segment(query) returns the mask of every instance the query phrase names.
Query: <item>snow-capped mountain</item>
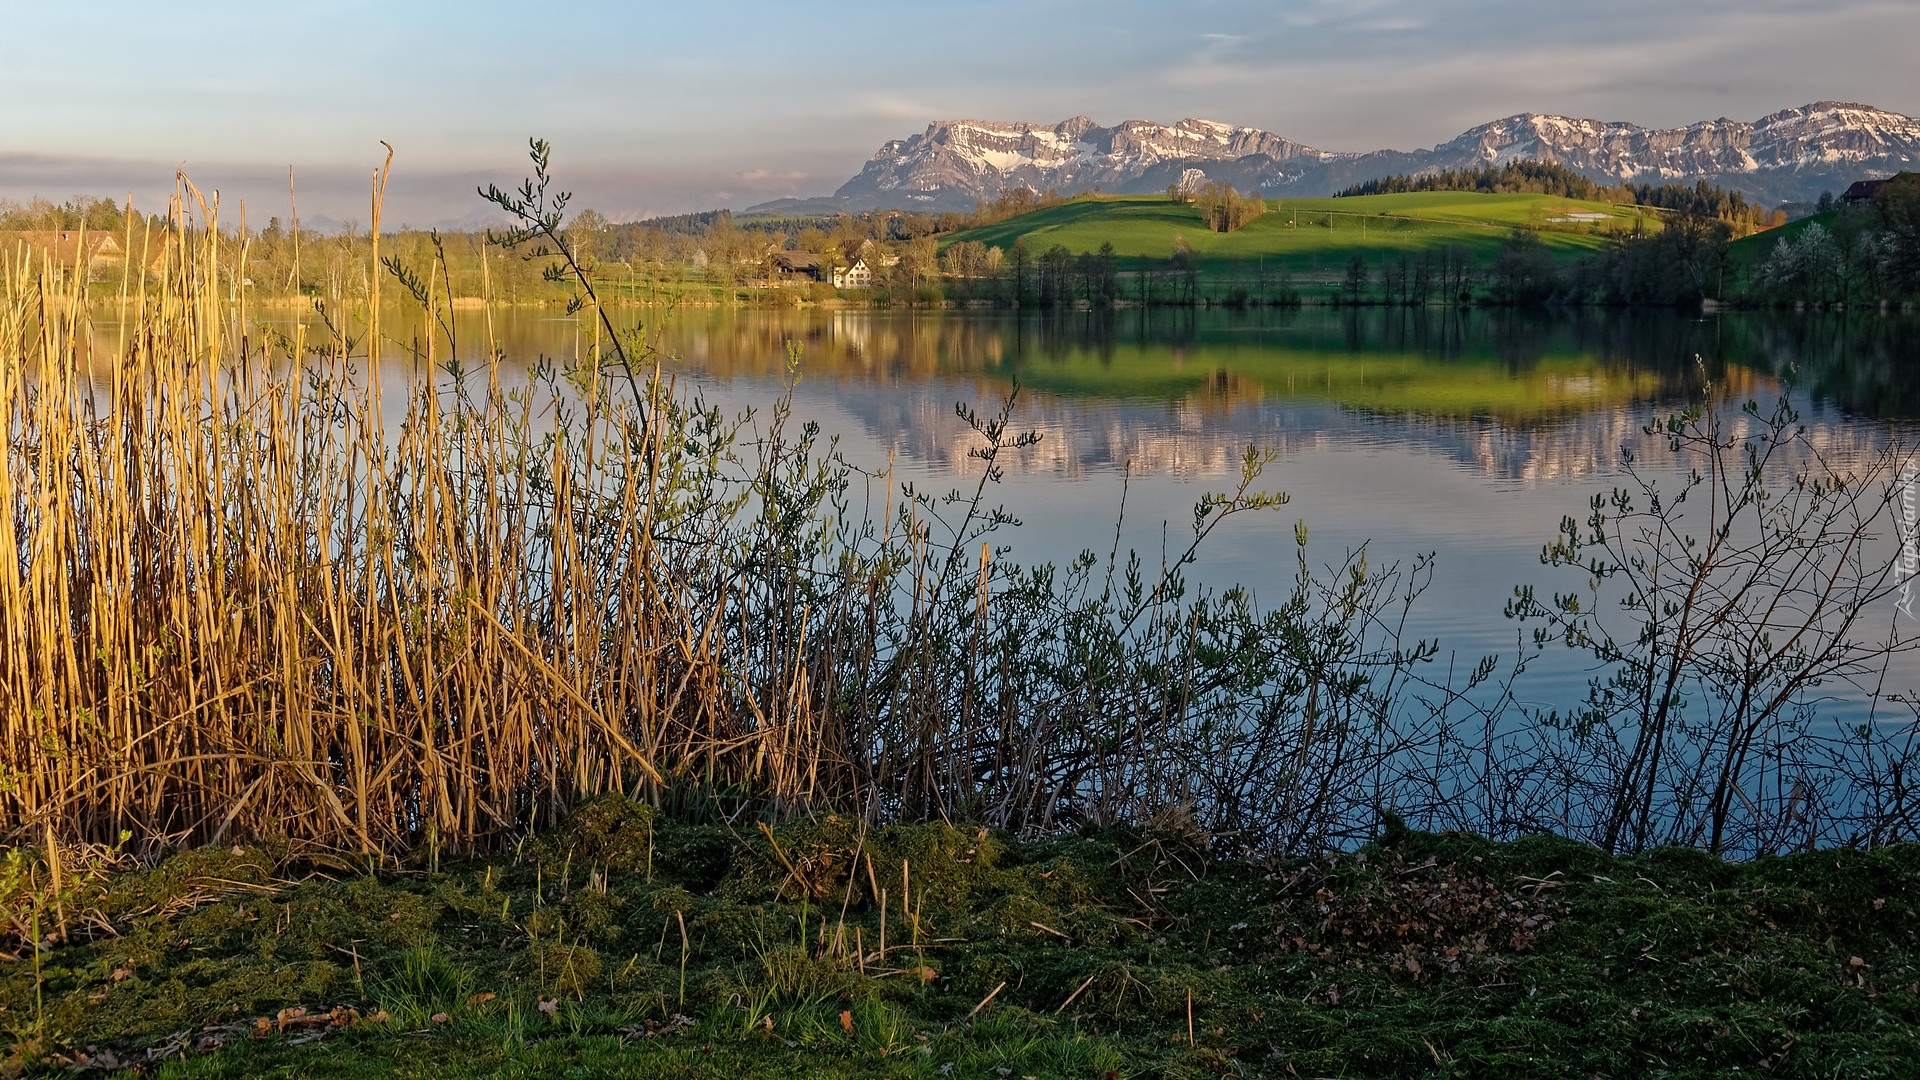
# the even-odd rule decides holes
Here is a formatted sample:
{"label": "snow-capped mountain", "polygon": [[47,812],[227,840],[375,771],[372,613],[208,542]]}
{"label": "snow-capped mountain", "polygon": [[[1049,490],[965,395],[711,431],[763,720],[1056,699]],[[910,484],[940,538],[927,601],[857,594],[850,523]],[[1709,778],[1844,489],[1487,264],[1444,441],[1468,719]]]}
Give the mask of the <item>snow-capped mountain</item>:
{"label": "snow-capped mountain", "polygon": [[1808,200],[1859,180],[1920,167],[1920,119],[1857,104],[1822,102],[1776,113],[1751,123],[1720,119],[1669,130],[1543,114],[1521,114],[1482,125],[1428,150],[1355,153],[1321,151],[1261,130],[1196,118],[1169,125],[1134,120],[1107,128],[1082,115],[1051,126],[966,120],[937,122],[911,138],[886,143],[830,200],[806,200],[817,209],[910,208],[962,211],[1008,187],[1138,193],[1164,190],[1169,184],[1211,179],[1274,196],[1322,196],[1376,176],[1493,164],[1521,158],[1557,162],[1599,180],[1661,183],[1703,180],[1743,192],[1763,203]]}
{"label": "snow-capped mountain", "polygon": [[1675,129],[1650,129],[1627,123],[1584,120],[1552,115],[1524,114],[1477,127],[1429,152],[1433,167],[1456,168],[1527,158],[1560,163],[1597,179],[1637,182],[1690,182],[1701,179],[1744,192],[1764,202],[1813,198],[1823,190],[1840,190],[1852,182],[1920,166],[1920,121],[1907,116],[1857,104],[1823,102],[1778,112],[1751,123],[1719,119]]}
{"label": "snow-capped mountain", "polygon": [[1052,126],[958,120],[932,124],[919,136],[886,144],[835,196],[844,198],[890,193],[908,203],[989,197],[1006,187],[1136,190],[1170,170],[1175,181],[1184,167],[1195,162],[1219,163],[1250,159],[1268,164],[1305,155],[1317,160],[1329,155],[1259,130],[1192,118],[1171,126],[1135,120],[1107,129],[1082,115]]}

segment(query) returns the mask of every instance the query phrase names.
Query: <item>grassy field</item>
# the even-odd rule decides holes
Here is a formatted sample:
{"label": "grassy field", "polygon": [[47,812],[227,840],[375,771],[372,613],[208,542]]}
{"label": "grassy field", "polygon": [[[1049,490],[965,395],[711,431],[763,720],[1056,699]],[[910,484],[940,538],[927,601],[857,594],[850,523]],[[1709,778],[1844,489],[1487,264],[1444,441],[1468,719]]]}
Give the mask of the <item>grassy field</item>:
{"label": "grassy field", "polygon": [[1375,1077],[1908,1076],[1920,1053],[1920,976],[1913,935],[1920,848],[1810,853],[1737,865],[1681,849],[1621,860],[1548,836],[1505,844],[1396,829],[1352,854],[1257,862],[1222,855],[1195,833],[1109,831],[1022,842],[987,830],[931,825],[868,831],[835,817],[774,827],[676,822],[616,797],[590,804],[559,830],[498,858],[376,872],[267,847],[214,847],[68,884],[60,910],[71,932],[34,955],[18,936],[33,919],[50,935],[60,914],[25,887],[30,859],[17,855],[5,899],[19,949],[0,969],[0,1006],[13,1041],[7,1073],[126,1068],[161,1077],[569,1077],[671,1075],[729,1077]]}
{"label": "grassy field", "polygon": [[[1599,248],[1610,234],[1659,227],[1657,215],[1645,209],[1539,195],[1426,192],[1333,199],[1271,200],[1269,212],[1233,233],[1217,233],[1206,227],[1196,206],[1156,197],[1114,197],[1077,199],[946,238],[946,244],[973,241],[1008,249],[1022,236],[1035,255],[1057,244],[1077,254],[1110,243],[1121,258],[1169,259],[1176,237],[1185,239],[1198,257],[1204,273],[1219,274],[1260,264],[1273,274],[1285,270],[1299,285],[1336,284],[1355,253],[1372,262],[1456,245],[1484,264],[1515,228],[1534,228],[1551,252],[1567,261]],[[1604,220],[1556,220],[1584,214],[1604,214]]]}

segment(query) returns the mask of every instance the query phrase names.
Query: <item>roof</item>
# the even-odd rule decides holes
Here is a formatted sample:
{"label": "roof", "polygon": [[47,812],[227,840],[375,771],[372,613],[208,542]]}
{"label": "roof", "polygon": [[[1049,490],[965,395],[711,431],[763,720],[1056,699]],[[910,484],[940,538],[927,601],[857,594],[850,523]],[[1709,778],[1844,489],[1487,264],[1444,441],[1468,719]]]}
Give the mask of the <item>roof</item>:
{"label": "roof", "polygon": [[1869,201],[1876,198],[1885,180],[1863,180],[1854,182],[1842,195],[1842,200],[1846,202]]}
{"label": "roof", "polygon": [[102,258],[120,258],[123,253],[121,245],[111,232],[102,231],[61,230],[0,232],[0,253],[11,253],[20,245],[51,254],[56,261],[65,266],[73,266],[77,263],[80,246],[84,240],[86,257],[89,261]]}
{"label": "roof", "polygon": [[788,270],[811,270],[818,269],[821,263],[821,257],[817,254],[800,251],[782,251],[773,253],[773,261],[782,268]]}

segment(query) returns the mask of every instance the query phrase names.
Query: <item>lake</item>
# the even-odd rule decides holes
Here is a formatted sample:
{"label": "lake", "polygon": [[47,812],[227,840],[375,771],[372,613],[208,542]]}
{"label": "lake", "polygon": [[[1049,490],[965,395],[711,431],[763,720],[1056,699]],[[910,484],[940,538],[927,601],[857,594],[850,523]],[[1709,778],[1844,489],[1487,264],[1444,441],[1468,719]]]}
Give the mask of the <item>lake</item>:
{"label": "lake", "polygon": [[[1572,586],[1539,563],[1564,514],[1584,518],[1590,497],[1617,483],[1623,446],[1656,463],[1666,451],[1642,429],[1709,393],[1726,407],[1790,395],[1815,444],[1837,459],[1861,455],[1912,429],[1920,404],[1910,372],[1920,359],[1920,322],[1901,316],[1470,311],[1306,308],[1297,310],[1131,310],[1044,315],[974,312],[694,310],[654,315],[647,334],[682,387],[730,410],[764,409],[783,391],[790,351],[796,356],[795,416],[818,423],[853,464],[929,489],[973,488],[982,465],[967,453],[981,441],[955,413],[957,402],[988,413],[1018,386],[1012,425],[1042,437],[1012,460],[992,496],[1023,523],[1000,536],[1015,560],[1064,562],[1086,549],[1135,548],[1151,563],[1184,546],[1198,498],[1232,486],[1248,445],[1275,452],[1260,486],[1289,496],[1280,511],[1231,519],[1210,538],[1192,575],[1204,587],[1248,586],[1261,600],[1278,601],[1294,575],[1294,528],[1304,522],[1318,564],[1363,546],[1375,567],[1432,554],[1436,571],[1408,626],[1469,666],[1483,654],[1515,652],[1520,628],[1501,611],[1516,585]],[[460,353],[477,361],[491,339],[512,361],[576,355],[590,339],[590,324],[525,308],[461,313]],[[1540,657],[1521,688],[1524,701],[1564,708],[1578,701],[1589,673],[1579,657],[1562,651]]]}

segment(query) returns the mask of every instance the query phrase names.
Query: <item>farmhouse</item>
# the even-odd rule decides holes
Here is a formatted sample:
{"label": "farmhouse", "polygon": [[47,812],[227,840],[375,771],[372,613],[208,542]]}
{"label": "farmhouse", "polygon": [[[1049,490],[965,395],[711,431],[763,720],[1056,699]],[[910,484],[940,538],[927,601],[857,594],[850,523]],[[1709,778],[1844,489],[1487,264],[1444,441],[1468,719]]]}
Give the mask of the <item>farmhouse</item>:
{"label": "farmhouse", "polygon": [[821,280],[822,261],[819,255],[810,252],[781,250],[771,253],[771,263],[776,276],[783,279],[805,278],[811,280]]}
{"label": "farmhouse", "polygon": [[1864,180],[1855,182],[1846,189],[1841,198],[1845,205],[1856,206],[1871,202],[1876,198],[1885,182],[1884,180]]}
{"label": "farmhouse", "polygon": [[835,268],[832,275],[833,285],[842,288],[870,288],[872,284],[872,272],[865,259],[857,256],[849,266]]}

